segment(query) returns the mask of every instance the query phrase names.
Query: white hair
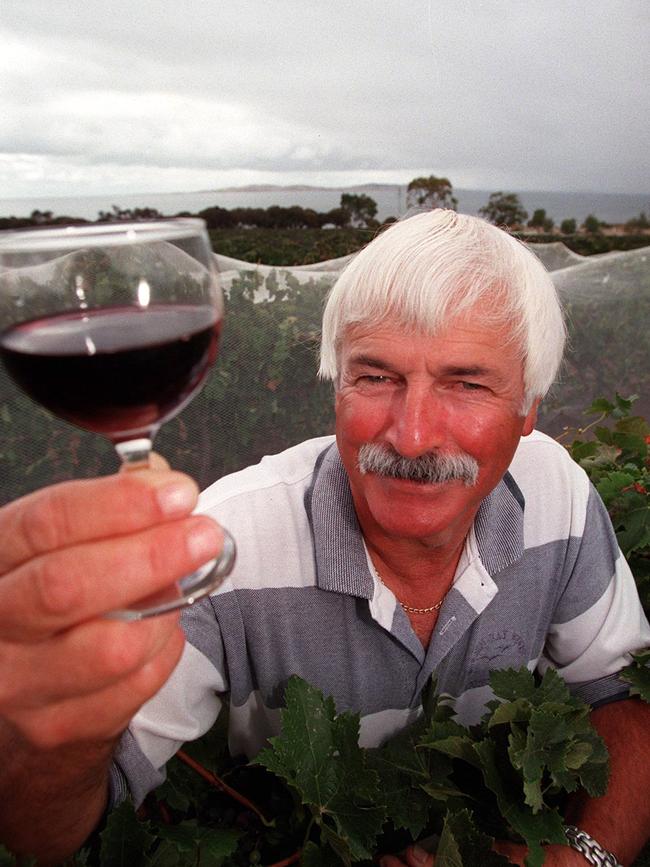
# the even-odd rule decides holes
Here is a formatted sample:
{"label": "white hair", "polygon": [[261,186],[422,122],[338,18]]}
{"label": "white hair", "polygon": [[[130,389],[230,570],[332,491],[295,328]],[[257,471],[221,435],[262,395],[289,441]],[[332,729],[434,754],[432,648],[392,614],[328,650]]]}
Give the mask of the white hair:
{"label": "white hair", "polygon": [[543,397],[553,382],[561,362],[566,334],[560,303],[552,281],[539,259],[523,244],[504,231],[479,218],[443,209],[435,209],[395,223],[359,252],[341,274],[329,294],[323,317],[320,376],[338,381],[340,348],[347,328],[356,324],[378,324],[389,319],[414,331],[433,334],[456,317],[469,313],[479,302],[483,302],[480,321],[487,327],[505,325],[509,328],[523,364],[524,389],[523,414],[527,413],[535,399]]}

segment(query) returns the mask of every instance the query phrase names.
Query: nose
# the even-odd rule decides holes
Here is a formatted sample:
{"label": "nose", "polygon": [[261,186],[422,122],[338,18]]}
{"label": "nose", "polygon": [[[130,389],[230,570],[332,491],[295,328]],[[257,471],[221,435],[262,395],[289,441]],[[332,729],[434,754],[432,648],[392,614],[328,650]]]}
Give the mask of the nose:
{"label": "nose", "polygon": [[394,396],[389,426],[386,431],[386,440],[402,456],[412,458],[442,448],[448,444],[448,409],[443,398],[439,395],[427,384],[407,385],[399,394]]}

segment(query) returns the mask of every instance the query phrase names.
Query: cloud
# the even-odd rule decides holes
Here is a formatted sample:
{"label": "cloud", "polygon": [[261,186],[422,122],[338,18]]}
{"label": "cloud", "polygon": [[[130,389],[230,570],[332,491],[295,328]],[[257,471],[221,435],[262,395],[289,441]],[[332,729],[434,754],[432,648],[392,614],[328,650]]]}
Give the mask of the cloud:
{"label": "cloud", "polygon": [[650,130],[644,99],[648,81],[650,30],[644,2],[618,0],[585,8],[575,0],[547,0],[542,4],[505,3],[500,0],[414,0],[409,4],[372,0],[326,4],[312,0],[232,0],[228,3],[112,0],[69,0],[65,9],[39,0],[3,0],[4,49],[0,59],[0,152],[15,163],[9,188],[41,190],[25,167],[27,155],[69,170],[71,182],[91,166],[113,168],[113,179],[131,177],[130,168],[139,165],[165,182],[210,175],[214,186],[236,173],[294,173],[401,172],[405,180],[415,168],[448,175],[457,186],[638,191],[648,187],[646,144]]}

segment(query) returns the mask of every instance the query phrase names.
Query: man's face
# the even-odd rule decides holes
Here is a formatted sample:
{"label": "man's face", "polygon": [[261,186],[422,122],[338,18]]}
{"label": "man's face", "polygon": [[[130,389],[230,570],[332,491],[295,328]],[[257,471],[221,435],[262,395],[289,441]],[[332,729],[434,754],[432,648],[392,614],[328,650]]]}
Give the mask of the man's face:
{"label": "man's face", "polygon": [[[339,450],[350,481],[356,511],[365,535],[370,539],[417,540],[432,546],[458,546],[466,535],[482,500],[499,482],[508,467],[521,436],[532,432],[536,416],[536,406],[524,417],[520,415],[523,396],[522,365],[505,329],[485,327],[477,315],[457,320],[432,337],[387,322],[377,326],[361,325],[349,327],[341,349],[339,386],[336,397],[336,431]],[[358,464],[359,449],[366,443],[380,444],[406,458],[439,453],[470,455],[479,465],[476,483],[472,487],[459,480],[433,483],[391,478],[372,472],[361,473]]]}

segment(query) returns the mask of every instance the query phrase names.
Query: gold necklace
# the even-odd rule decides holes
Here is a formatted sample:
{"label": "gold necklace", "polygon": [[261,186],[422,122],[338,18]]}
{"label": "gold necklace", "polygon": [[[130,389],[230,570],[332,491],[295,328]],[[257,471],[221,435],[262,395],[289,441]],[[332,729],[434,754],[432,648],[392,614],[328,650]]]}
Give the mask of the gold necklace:
{"label": "gold necklace", "polygon": [[[445,596],[444,596],[437,602],[433,605],[428,607],[413,607],[399,600],[393,592],[397,601],[403,610],[408,613],[419,614],[428,614],[433,612],[439,610],[444,600]],[[373,562],[373,570],[379,582],[384,586],[386,586],[383,581]]]}
{"label": "gold necklace", "polygon": [[410,606],[404,603],[399,600],[397,600],[404,611],[411,613],[418,614],[427,614],[439,610],[444,600],[444,597],[434,605],[427,607],[422,608]]}

